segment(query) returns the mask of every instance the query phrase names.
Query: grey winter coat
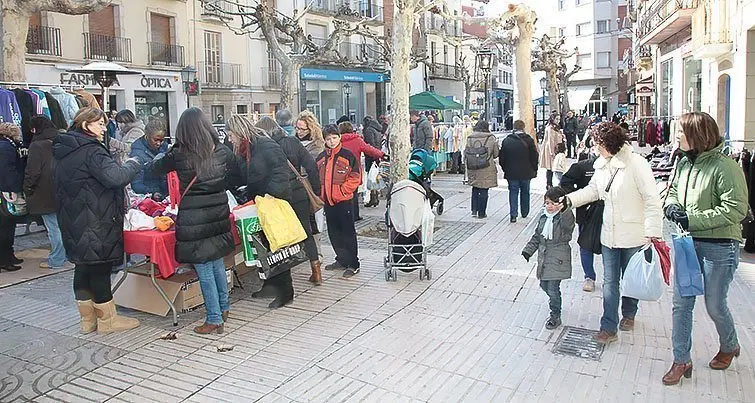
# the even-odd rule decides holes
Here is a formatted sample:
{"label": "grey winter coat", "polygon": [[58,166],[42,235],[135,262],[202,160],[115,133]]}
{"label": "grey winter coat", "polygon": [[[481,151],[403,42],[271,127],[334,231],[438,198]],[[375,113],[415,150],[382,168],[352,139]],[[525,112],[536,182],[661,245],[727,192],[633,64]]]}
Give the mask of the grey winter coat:
{"label": "grey winter coat", "polygon": [[469,183],[471,186],[479,188],[494,188],[498,186],[497,177],[497,165],[494,160],[498,158],[498,143],[495,136],[488,132],[474,132],[468,136],[466,147],[480,147],[484,145],[488,151],[488,156],[489,166],[478,170],[467,169]]}
{"label": "grey winter coat", "polygon": [[370,116],[366,116],[363,120],[363,136],[366,143],[376,148],[380,149],[382,140],[382,124],[375,119]]}
{"label": "grey winter coat", "polygon": [[432,152],[433,138],[433,130],[432,125],[425,116],[420,116],[419,120],[415,123],[415,127],[413,135],[412,144],[412,149],[423,149]]}
{"label": "grey winter coat", "polygon": [[571,210],[567,210],[559,213],[554,217],[553,239],[547,240],[543,237],[542,232],[547,218],[543,212],[540,217],[534,234],[530,240],[523,249],[522,253],[530,257],[536,252],[538,253],[537,278],[541,280],[551,281],[552,280],[563,280],[571,278],[572,271],[571,260],[571,250],[569,242],[572,238],[575,225],[575,219]]}

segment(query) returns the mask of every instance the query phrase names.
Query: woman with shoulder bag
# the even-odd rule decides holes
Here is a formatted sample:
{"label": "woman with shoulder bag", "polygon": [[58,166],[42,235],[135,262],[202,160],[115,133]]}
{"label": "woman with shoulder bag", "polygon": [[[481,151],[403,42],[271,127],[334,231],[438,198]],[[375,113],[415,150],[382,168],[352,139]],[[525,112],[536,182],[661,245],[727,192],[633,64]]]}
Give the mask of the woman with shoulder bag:
{"label": "woman with shoulder bag", "polygon": [[189,108],[181,115],[176,130],[176,143],[163,157],[160,153],[152,163],[152,171],[159,176],[176,170],[183,194],[179,203],[176,224],[176,260],[181,263],[192,263],[198,276],[206,310],[205,324],[193,328],[197,334],[222,333],[230,312],[230,307],[224,257],[232,253],[235,248],[230,219],[230,210],[228,205],[226,173],[235,169],[235,160],[230,150],[220,143],[214,128],[205,114],[199,108]]}
{"label": "woman with shoulder bag", "polygon": [[[665,216],[691,234],[703,276],[705,305],[719,336],[719,351],[708,364],[713,370],[726,370],[740,353],[740,347],[733,319],[727,303],[727,294],[739,262],[741,235],[740,223],[748,211],[748,193],[743,171],[734,160],[724,155],[721,151],[724,145],[718,126],[711,116],[700,111],[682,115],[678,123],[680,148],[683,155],[670,186],[668,197],[665,202]],[[692,369],[691,357],[693,313],[696,296],[680,296],[679,287],[674,286],[672,342],[674,363],[662,380],[665,385],[678,384],[682,376],[691,377]]]}
{"label": "woman with shoulder bag", "polygon": [[25,163],[23,155],[23,147],[21,137],[21,131],[19,127],[10,123],[0,123],[0,192],[5,194],[0,196],[0,217],[0,271],[16,271],[22,268],[18,265],[24,261],[16,257],[13,248],[15,237],[15,229],[18,219],[8,211],[8,196],[14,195],[20,196],[22,191]]}
{"label": "woman with shoulder bag", "polygon": [[[472,187],[472,195],[471,202],[472,216],[476,218],[482,219],[487,217],[486,213],[489,189],[497,187],[497,168],[494,160],[498,158],[498,147],[496,138],[489,130],[489,125],[487,121],[479,120],[473,129],[473,133],[468,136],[466,147],[467,152],[466,161],[469,183]],[[473,161],[469,155],[469,151],[484,148],[487,157],[485,160]]]}
{"label": "woman with shoulder bag", "polygon": [[[600,157],[594,163],[595,172],[587,186],[566,196],[566,203],[575,208],[600,200],[604,200],[604,206],[600,240],[601,240],[604,271],[603,302],[603,314],[599,332],[594,339],[603,345],[618,340],[617,330],[628,331],[633,330],[638,306],[638,299],[620,296],[620,280],[632,256],[653,239],[662,237],[661,201],[649,163],[641,155],[634,153],[628,136],[618,125],[608,122],[598,124],[591,132]],[[622,318],[619,322],[618,312],[620,299]]]}
{"label": "woman with shoulder bag", "polygon": [[[304,245],[306,255],[310,262],[311,274],[308,280],[316,285],[322,284],[321,263],[319,259],[317,246],[313,237],[310,222],[310,215],[312,211],[312,204],[308,193],[302,180],[306,181],[311,187],[310,189],[320,189],[319,174],[314,159],[297,138],[290,136],[271,118],[263,117],[256,126],[265,130],[272,139],[278,143],[288,160],[290,170],[289,179],[291,190],[291,198],[290,203],[307,235]],[[299,173],[306,170],[307,175],[306,179]]]}
{"label": "woman with shoulder bag", "polygon": [[[300,140],[305,148],[315,160],[325,149],[325,144],[322,129],[315,116],[311,111],[306,110],[301,113],[295,125],[296,138]],[[324,213],[324,209],[321,208],[310,214],[310,225],[318,251],[318,257],[321,262],[323,258],[321,240],[325,222]],[[315,192],[317,193],[316,187]]]}

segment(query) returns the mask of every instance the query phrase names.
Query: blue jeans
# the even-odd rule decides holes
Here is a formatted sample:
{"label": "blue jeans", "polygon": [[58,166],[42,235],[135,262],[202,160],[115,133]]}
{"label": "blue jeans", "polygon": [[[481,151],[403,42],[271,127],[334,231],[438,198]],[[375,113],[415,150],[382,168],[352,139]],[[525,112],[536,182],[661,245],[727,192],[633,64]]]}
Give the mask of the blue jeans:
{"label": "blue jeans", "polygon": [[556,317],[560,317],[561,315],[562,300],[560,288],[560,284],[561,280],[541,280],[540,285],[541,289],[548,295],[549,299],[549,305],[551,316]]}
{"label": "blue jeans", "polygon": [[42,219],[43,219],[51,246],[51,251],[48,257],[48,263],[51,268],[58,268],[63,267],[67,259],[66,252],[64,248],[61,234],[56,214],[46,214],[42,215]]}
{"label": "blue jeans", "polygon": [[488,202],[489,189],[483,188],[472,187],[472,191],[471,206],[472,212],[478,213],[482,215],[486,215],[487,202]]}
{"label": "blue jeans", "polygon": [[603,246],[602,251],[604,270],[603,299],[603,314],[601,321],[600,329],[614,333],[617,331],[619,320],[618,314],[619,306],[619,301],[621,298],[621,311],[624,318],[634,319],[638,309],[638,300],[630,297],[621,297],[619,285],[624,272],[632,256],[641,249],[641,246],[630,248],[610,248]]}
{"label": "blue jeans", "polygon": [[525,180],[508,180],[510,212],[510,216],[513,218],[517,218],[519,211],[519,205],[521,204],[522,217],[526,217],[529,213],[530,209],[530,179]]}
{"label": "blue jeans", "polygon": [[229,304],[228,286],[225,269],[224,262],[222,258],[216,260],[194,265],[196,271],[198,276],[206,310],[206,323],[216,325],[223,323],[221,315],[230,309]]}
{"label": "blue jeans", "polygon": [[[719,243],[694,240],[694,245],[702,271],[704,282],[704,300],[708,314],[714,323],[719,336],[720,352],[732,353],[739,345],[733,319],[727,304],[727,294],[739,262],[739,242],[734,240]],[[675,363],[688,363],[691,359],[690,354],[692,342],[693,310],[697,297],[683,297],[679,295],[678,288],[674,287],[673,310],[672,316],[673,320],[672,343]]]}
{"label": "blue jeans", "polygon": [[[596,275],[594,267],[594,255],[592,252],[585,249],[579,246],[581,264],[584,272],[585,279],[590,279],[596,282]],[[580,235],[582,230],[582,226],[579,226]]]}

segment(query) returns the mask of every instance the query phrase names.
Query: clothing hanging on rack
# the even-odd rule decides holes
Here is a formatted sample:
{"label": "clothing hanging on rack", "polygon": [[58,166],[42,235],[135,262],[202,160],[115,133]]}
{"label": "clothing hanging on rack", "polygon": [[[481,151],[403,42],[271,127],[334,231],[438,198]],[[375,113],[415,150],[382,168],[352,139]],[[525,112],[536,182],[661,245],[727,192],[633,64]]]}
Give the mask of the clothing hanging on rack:
{"label": "clothing hanging on rack", "polygon": [[70,126],[74,117],[80,108],[76,100],[75,96],[66,92],[60,86],[55,86],[50,89],[49,93],[56,99],[60,106],[63,118],[66,122],[66,126]]}
{"label": "clothing hanging on rack", "polygon": [[10,122],[19,126],[21,125],[21,113],[14,93],[0,87],[0,122]]}

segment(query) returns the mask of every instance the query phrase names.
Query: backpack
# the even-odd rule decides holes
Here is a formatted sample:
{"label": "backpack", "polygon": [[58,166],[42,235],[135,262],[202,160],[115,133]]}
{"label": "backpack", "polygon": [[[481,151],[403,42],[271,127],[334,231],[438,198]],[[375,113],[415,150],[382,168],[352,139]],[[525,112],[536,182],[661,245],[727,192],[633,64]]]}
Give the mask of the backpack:
{"label": "backpack", "polygon": [[486,168],[490,166],[488,150],[486,146],[489,136],[481,146],[479,140],[475,142],[473,147],[466,147],[464,153],[467,169],[472,170],[477,170]]}

